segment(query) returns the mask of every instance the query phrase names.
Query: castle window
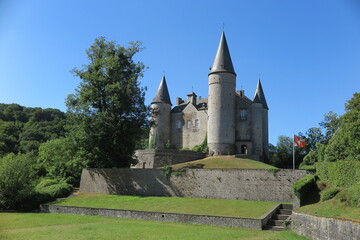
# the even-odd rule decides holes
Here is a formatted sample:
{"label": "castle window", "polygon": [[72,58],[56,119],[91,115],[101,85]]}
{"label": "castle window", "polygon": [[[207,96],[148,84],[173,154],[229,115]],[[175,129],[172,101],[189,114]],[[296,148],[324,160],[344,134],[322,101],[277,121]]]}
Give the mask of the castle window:
{"label": "castle window", "polygon": [[240,111],[240,120],[247,120],[247,110],[243,109],[241,110]]}
{"label": "castle window", "polygon": [[199,120],[197,119],[195,119],[194,123],[194,127],[197,128],[199,127]]}
{"label": "castle window", "polygon": [[191,120],[187,120],[187,128],[190,129],[191,127]]}
{"label": "castle window", "polygon": [[181,120],[177,120],[176,123],[176,127],[177,129],[181,128]]}

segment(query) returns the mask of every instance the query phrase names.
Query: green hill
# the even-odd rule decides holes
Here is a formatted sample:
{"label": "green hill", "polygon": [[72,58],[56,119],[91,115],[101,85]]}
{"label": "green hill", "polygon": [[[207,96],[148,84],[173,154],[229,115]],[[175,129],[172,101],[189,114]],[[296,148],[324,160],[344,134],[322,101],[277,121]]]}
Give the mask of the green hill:
{"label": "green hill", "polygon": [[173,165],[172,166],[174,170],[178,170],[182,168],[193,168],[216,169],[277,169],[276,167],[260,162],[254,160],[239,158],[237,158],[233,156],[216,156],[212,157],[209,157],[202,159],[184,163]]}

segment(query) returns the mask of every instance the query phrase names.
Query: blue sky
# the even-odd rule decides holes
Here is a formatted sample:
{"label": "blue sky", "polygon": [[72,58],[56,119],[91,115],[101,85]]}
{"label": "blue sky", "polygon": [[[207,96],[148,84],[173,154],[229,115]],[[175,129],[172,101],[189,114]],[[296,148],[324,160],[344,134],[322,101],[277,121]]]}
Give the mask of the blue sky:
{"label": "blue sky", "polygon": [[135,57],[143,62],[148,66],[141,84],[148,87],[145,103],[150,104],[163,74],[165,72],[172,102],[178,97],[184,97],[193,89],[200,97],[208,97],[207,76],[215,55],[224,23],[224,27],[235,70],[237,74],[237,89],[243,89],[248,97],[253,97],[257,81],[260,76],[269,107],[269,128],[270,142],[276,144],[278,135],[290,135],[294,132],[305,132],[308,128],[318,126],[324,114],[331,110],[342,115],[345,101],[351,98],[354,92],[359,92],[360,82],[360,0],[315,0],[291,1],[287,0],[191,1],[156,1],[140,0],[136,1],[44,0],[0,0],[0,103],[17,103],[25,106],[34,107],[66,109],[64,102],[67,95],[73,92],[80,81],[71,75],[70,70],[87,62],[85,51],[97,37],[102,36],[126,46],[129,41],[142,40],[145,50]]}

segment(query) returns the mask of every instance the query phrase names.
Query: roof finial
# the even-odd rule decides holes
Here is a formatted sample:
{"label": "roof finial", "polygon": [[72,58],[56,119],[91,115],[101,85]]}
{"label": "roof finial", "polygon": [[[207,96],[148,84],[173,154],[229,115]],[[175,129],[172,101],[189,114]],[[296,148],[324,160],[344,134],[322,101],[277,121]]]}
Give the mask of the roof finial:
{"label": "roof finial", "polygon": [[259,80],[261,77],[260,76],[260,72],[259,75]]}
{"label": "roof finial", "polygon": [[225,24],[223,22],[222,27],[223,32],[224,32],[224,28]]}
{"label": "roof finial", "polygon": [[163,69],[163,76],[165,76],[165,71]]}

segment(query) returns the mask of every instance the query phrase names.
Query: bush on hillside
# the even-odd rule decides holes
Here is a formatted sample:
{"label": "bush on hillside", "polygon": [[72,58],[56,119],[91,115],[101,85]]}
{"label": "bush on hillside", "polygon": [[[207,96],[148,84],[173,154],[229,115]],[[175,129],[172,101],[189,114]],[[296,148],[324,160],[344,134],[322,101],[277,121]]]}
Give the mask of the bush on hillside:
{"label": "bush on hillside", "polygon": [[338,199],[342,202],[343,202],[348,206],[350,206],[360,208],[360,183],[357,184],[349,188],[345,189],[339,193],[336,197],[336,199]]}
{"label": "bush on hillside", "polygon": [[335,188],[329,188],[331,189],[327,189],[320,192],[320,196],[322,202],[323,201],[329,200],[333,198],[339,193],[339,189]]}
{"label": "bush on hillside", "polygon": [[57,199],[55,198],[65,197],[69,195],[73,189],[71,185],[67,183],[62,181],[60,182],[56,180],[52,179],[49,179],[43,178],[35,188],[36,192],[42,195],[45,195],[43,199],[49,198],[52,200]]}
{"label": "bush on hillside", "polygon": [[34,190],[35,171],[31,168],[34,161],[34,156],[31,154],[9,154],[1,159],[0,160],[0,209],[18,209],[25,210],[31,208],[33,205],[33,200],[36,199],[36,194]]}
{"label": "bush on hillside", "polygon": [[315,164],[316,168],[316,174],[320,179],[321,181],[326,182],[328,186],[344,188],[350,187],[360,182],[360,162],[354,161],[339,161],[337,162],[320,162]]}

